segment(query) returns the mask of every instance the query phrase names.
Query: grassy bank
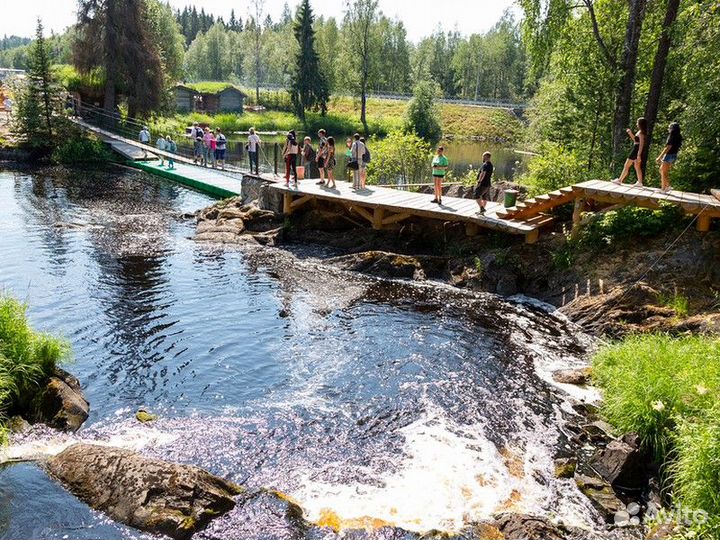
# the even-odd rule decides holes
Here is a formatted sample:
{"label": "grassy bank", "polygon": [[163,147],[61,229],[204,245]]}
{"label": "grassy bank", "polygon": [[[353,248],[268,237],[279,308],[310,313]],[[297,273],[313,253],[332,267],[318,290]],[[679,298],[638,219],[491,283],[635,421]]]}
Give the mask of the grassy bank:
{"label": "grassy bank", "polygon": [[52,336],[34,331],[29,325],[26,314],[27,306],[9,296],[0,296],[0,440],[4,440],[6,434],[5,415],[20,399],[25,399],[37,389],[38,385],[52,373],[57,364],[68,358],[70,351],[69,344],[65,341]]}
{"label": "grassy bank", "polygon": [[[184,128],[196,121],[218,127],[226,132],[247,131],[251,126],[261,131],[287,131],[291,129],[315,133],[322,127],[330,133],[344,135],[362,131],[363,127],[359,120],[360,114],[359,101],[346,97],[333,97],[329,103],[328,114],[324,117],[317,113],[306,113],[306,125],[292,112],[289,97],[286,92],[265,92],[261,93],[261,103],[269,109],[263,113],[225,114],[209,115],[197,113],[181,114],[153,119],[150,126],[153,132],[175,134],[184,132]],[[458,138],[485,137],[492,140],[516,141],[522,138],[523,124],[514,114],[504,110],[449,104],[439,104],[441,123],[444,135]],[[403,127],[408,101],[370,98],[367,105],[368,124],[371,135],[382,136]],[[197,83],[202,84],[220,84],[216,83]]]}
{"label": "grassy bank", "polygon": [[700,336],[673,338],[663,335],[632,336],[617,344],[607,346],[598,352],[593,361],[593,378],[604,391],[603,412],[608,421],[624,432],[635,432],[639,434],[645,447],[664,465],[663,470],[672,492],[673,506],[690,511],[703,510],[709,517],[707,524],[695,523],[690,526],[692,537],[720,539],[720,339]]}

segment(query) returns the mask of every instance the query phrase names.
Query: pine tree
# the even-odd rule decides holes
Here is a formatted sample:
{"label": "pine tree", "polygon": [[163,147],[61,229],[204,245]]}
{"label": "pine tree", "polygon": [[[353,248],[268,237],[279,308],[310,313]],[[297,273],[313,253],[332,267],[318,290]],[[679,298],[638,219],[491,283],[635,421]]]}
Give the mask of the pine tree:
{"label": "pine tree", "polygon": [[53,76],[51,68],[51,52],[48,44],[44,37],[42,22],[38,18],[35,41],[30,46],[26,81],[18,96],[14,128],[15,134],[29,146],[35,148],[47,149],[53,145],[54,138],[57,134],[57,129],[61,116],[61,98],[62,94]]}
{"label": "pine tree", "polygon": [[296,58],[295,72],[292,81],[291,94],[292,102],[298,116],[305,121],[305,111],[311,109],[320,110],[323,115],[327,112],[327,102],[329,98],[329,91],[326,79],[320,68],[320,61],[315,44],[315,32],[313,28],[314,18],[309,0],[304,0],[298,9],[293,28],[294,35],[299,46]]}

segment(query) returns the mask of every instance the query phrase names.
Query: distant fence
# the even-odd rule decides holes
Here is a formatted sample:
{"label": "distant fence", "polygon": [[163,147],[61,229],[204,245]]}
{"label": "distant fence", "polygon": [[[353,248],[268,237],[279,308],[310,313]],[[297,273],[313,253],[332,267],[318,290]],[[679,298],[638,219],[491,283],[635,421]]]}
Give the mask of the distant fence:
{"label": "distant fence", "polygon": [[[436,101],[442,103],[455,104],[482,107],[516,110],[523,110],[529,108],[528,104],[488,98],[469,99],[451,98],[440,98]],[[388,92],[374,92],[370,91],[367,95],[368,98],[408,101],[413,98],[412,94],[408,94]],[[283,91],[287,91],[287,88],[280,85],[264,84],[260,86],[260,90],[278,92]],[[345,97],[356,98],[356,96],[340,92],[331,94],[337,97]],[[253,89],[256,87],[252,84],[240,83],[245,89]]]}

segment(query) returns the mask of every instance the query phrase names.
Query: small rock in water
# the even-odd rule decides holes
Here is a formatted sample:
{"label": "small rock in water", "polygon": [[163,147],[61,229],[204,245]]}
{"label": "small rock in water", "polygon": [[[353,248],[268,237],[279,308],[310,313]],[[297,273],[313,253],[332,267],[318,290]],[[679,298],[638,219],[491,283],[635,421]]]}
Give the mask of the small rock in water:
{"label": "small rock in water", "polygon": [[138,421],[142,423],[145,423],[153,421],[157,419],[157,415],[151,413],[146,410],[141,408],[137,411],[135,416]]}
{"label": "small rock in water", "polygon": [[591,367],[583,367],[585,368],[568,369],[560,370],[553,372],[552,376],[555,381],[564,384],[581,385],[580,386],[588,384],[592,371]]}
{"label": "small rock in water", "polygon": [[89,404],[82,393],[79,381],[75,377],[61,369],[56,368],[55,373],[49,379],[45,387],[40,390],[33,400],[31,407],[31,413],[27,418],[33,423],[44,423],[53,428],[73,432],[77,431],[89,415]]}
{"label": "small rock in water", "polygon": [[574,475],[577,465],[577,457],[567,457],[565,458],[559,458],[555,460],[555,475],[557,478],[561,478],[565,479],[570,478]]}

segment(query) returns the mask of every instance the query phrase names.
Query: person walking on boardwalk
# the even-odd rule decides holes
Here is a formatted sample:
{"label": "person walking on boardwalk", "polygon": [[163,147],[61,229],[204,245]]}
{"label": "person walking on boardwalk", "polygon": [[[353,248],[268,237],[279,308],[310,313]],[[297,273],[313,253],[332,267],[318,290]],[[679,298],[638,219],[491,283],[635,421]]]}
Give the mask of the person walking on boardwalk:
{"label": "person walking on boardwalk", "polygon": [[203,130],[199,126],[197,122],[194,122],[190,130],[190,136],[192,140],[193,146],[193,163],[196,164],[200,161],[202,161],[203,147],[203,143],[202,141],[204,134]]}
{"label": "person walking on boardwalk", "polygon": [[159,164],[160,168],[164,166],[164,159],[163,152],[167,150],[166,140],[161,134],[156,140],[156,148],[160,151],[158,154]]}
{"label": "person walking on boardwalk", "polygon": [[660,165],[661,185],[661,189],[667,193],[672,190],[669,179],[669,171],[677,160],[679,151],[682,145],[683,139],[681,132],[680,126],[677,122],[673,122],[669,125],[668,132],[668,137],[662,151],[655,161]]}
{"label": "person walking on boardwalk", "polygon": [[220,128],[217,129],[216,143],[215,158],[216,162],[219,162],[221,166],[221,170],[225,170],[225,164],[227,144],[227,138],[222,132]]}
{"label": "person walking on boardwalk", "polygon": [[259,158],[258,160],[261,144],[261,139],[256,133],[255,127],[251,127],[249,131],[248,141],[246,147],[248,152],[250,168],[250,173],[253,174],[253,164],[255,167],[255,174],[259,174]]}
{"label": "person walking on boardwalk", "polygon": [[213,130],[209,128],[209,135],[207,140],[208,150],[208,161],[212,163],[212,168],[216,168],[216,159],[217,141]]}
{"label": "person walking on boardwalk", "polygon": [[477,177],[477,184],[474,191],[474,196],[479,206],[479,214],[484,214],[486,211],[486,206],[489,196],[494,167],[491,161],[491,153],[486,151],[483,155],[483,163]]}
{"label": "person walking on boardwalk", "polygon": [[324,166],[327,173],[327,188],[336,189],[336,185],[334,177],[334,169],[336,165],[336,159],[335,154],[336,152],[335,141],[333,137],[328,137],[326,145],[327,150],[326,150]]}
{"label": "person walking on boardwalk", "polygon": [[304,137],[302,152],[302,164],[304,168],[304,178],[309,180],[312,176],[313,172],[313,163],[315,162],[316,154],[314,149],[312,146],[311,137],[308,136]]}
{"label": "person walking on boardwalk", "polygon": [[353,172],[353,189],[357,190],[361,189],[361,175],[362,159],[366,150],[365,145],[361,142],[359,133],[356,133],[353,137],[354,140],[351,146],[351,157],[348,166]]}
{"label": "person walking on boardwalk", "polygon": [[285,145],[282,153],[285,163],[285,172],[286,186],[289,186],[291,171],[293,176],[295,186],[297,187],[298,180],[297,175],[296,163],[298,151],[298,145],[295,131],[291,130],[287,134]]}
{"label": "person walking on boardwalk", "polygon": [[174,167],[174,160],[172,156],[177,152],[177,145],[168,134],[165,138],[166,144],[166,151],[170,154],[168,157],[168,169],[173,171]]}
{"label": "person walking on boardwalk", "polygon": [[365,150],[362,156],[360,163],[360,177],[361,189],[366,189],[367,171],[367,164],[371,161],[371,156],[365,138],[361,137],[360,141],[363,143]]}
{"label": "person walking on boardwalk", "polygon": [[432,201],[433,203],[442,204],[442,184],[443,180],[446,175],[449,164],[449,160],[444,154],[444,147],[439,145],[437,152],[432,161],[432,173],[434,184],[434,195],[435,197]]}
{"label": "person walking on boardwalk", "polygon": [[[142,130],[139,133],[138,139],[141,144],[145,145],[149,145],[151,141],[151,138],[149,130],[147,126],[143,126]],[[144,154],[144,158],[146,161],[148,156],[147,154],[147,150],[143,148]]]}
{"label": "person walking on boardwalk", "polygon": [[632,130],[627,129],[626,132],[633,143],[632,149],[625,162],[622,174],[612,182],[618,184],[622,184],[629,175],[630,168],[634,166],[636,173],[637,181],[634,185],[638,187],[642,187],[644,178],[642,166],[642,157],[647,137],[647,122],[645,117],[638,118],[636,125],[638,131],[633,134]]}
{"label": "person walking on boardwalk", "polygon": [[318,185],[325,185],[325,165],[326,163],[328,150],[327,146],[328,140],[325,129],[320,129],[318,132],[319,141],[318,150],[316,158],[316,161],[319,173],[319,178]]}

